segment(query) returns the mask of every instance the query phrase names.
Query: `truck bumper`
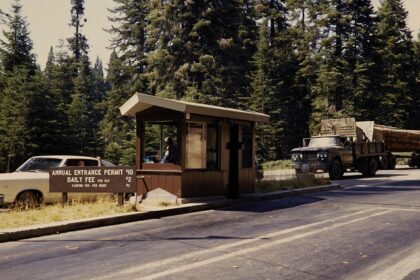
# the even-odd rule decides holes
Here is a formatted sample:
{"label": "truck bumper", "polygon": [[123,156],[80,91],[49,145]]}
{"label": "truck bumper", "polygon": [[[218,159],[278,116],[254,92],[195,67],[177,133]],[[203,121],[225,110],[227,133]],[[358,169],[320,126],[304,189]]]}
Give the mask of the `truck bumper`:
{"label": "truck bumper", "polygon": [[327,172],[329,167],[329,166],[328,162],[325,162],[317,160],[318,161],[302,162],[296,162],[295,161],[294,166],[297,171],[306,173],[311,172],[319,172],[317,171]]}

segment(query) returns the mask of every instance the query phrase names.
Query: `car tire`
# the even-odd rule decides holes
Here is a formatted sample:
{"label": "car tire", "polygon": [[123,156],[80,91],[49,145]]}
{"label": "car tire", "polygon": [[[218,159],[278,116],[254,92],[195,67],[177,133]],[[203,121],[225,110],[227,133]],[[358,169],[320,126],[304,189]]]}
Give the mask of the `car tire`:
{"label": "car tire", "polygon": [[17,198],[16,200],[16,204],[19,209],[31,209],[36,207],[39,205],[39,201],[38,197],[34,192],[30,191],[25,191],[21,193],[20,193]]}
{"label": "car tire", "polygon": [[331,180],[337,180],[341,179],[343,174],[343,170],[341,164],[341,162],[337,159],[335,159],[331,165],[329,169],[329,176]]}

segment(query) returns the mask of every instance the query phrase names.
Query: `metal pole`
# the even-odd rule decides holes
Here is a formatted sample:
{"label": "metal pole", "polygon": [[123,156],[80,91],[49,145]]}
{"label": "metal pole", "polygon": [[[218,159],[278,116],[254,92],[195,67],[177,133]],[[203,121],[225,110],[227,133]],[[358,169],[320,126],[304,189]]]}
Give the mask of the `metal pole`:
{"label": "metal pole", "polygon": [[160,125],[160,158],[162,159],[164,155],[163,152],[163,126],[162,124],[158,124]]}

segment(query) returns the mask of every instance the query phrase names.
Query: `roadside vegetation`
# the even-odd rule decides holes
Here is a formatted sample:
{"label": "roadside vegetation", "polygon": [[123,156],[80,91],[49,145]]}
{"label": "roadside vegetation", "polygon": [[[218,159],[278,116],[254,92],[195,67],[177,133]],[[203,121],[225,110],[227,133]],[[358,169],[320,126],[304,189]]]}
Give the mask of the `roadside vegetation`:
{"label": "roadside vegetation", "polygon": [[264,171],[274,170],[293,169],[293,162],[290,160],[278,160],[276,161],[269,161],[261,164],[263,168]]}
{"label": "roadside vegetation", "polygon": [[124,213],[135,211],[141,211],[140,207],[136,208],[128,205],[124,205],[121,207],[117,206],[116,199],[108,196],[102,196],[95,202],[85,202],[73,201],[71,204],[64,207],[60,204],[47,205],[43,205],[39,208],[26,210],[22,210],[18,208],[11,209],[9,212],[4,213],[0,213],[0,229],[7,229],[30,226],[40,224],[44,224],[63,221],[81,219],[102,216]]}

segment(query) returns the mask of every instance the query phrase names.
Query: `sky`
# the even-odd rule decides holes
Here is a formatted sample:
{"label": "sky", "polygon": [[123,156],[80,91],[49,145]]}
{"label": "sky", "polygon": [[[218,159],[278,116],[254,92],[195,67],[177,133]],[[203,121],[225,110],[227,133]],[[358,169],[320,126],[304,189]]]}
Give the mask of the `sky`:
{"label": "sky", "polygon": [[[64,40],[72,35],[73,30],[69,27],[70,17],[70,0],[21,0],[23,15],[26,17],[29,24],[29,28],[34,45],[34,52],[37,57],[37,62],[43,69],[51,46],[55,47],[59,45],[60,40]],[[104,30],[109,28],[111,24],[107,18],[112,14],[106,9],[114,6],[113,0],[85,0],[85,16],[87,20],[83,29],[83,31],[87,38],[90,46],[90,56],[93,63],[98,56],[107,66],[111,50],[108,49],[111,35]],[[409,13],[408,18],[408,25],[416,37],[420,27],[420,0],[403,0],[406,8]],[[13,0],[0,0],[0,10],[9,12]],[[378,7],[381,0],[372,0],[373,6]]]}

